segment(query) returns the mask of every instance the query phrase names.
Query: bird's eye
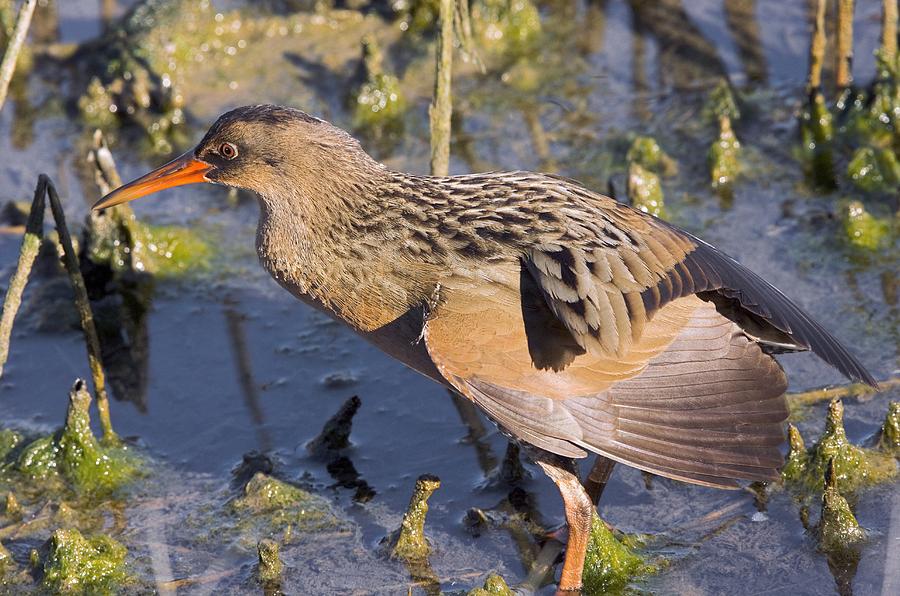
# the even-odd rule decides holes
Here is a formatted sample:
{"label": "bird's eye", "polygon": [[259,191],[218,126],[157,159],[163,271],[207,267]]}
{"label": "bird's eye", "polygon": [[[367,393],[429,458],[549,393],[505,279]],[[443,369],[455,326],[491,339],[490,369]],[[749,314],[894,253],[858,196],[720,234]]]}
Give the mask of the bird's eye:
{"label": "bird's eye", "polygon": [[229,142],[225,142],[220,145],[219,150],[220,155],[227,160],[231,160],[237,157],[238,153],[237,147],[233,144]]}

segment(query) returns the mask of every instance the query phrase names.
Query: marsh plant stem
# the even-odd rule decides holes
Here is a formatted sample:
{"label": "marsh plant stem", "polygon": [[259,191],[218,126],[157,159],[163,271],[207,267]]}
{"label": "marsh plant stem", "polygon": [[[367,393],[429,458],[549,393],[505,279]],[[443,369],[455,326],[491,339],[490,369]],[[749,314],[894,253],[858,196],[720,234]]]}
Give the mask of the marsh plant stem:
{"label": "marsh plant stem", "polygon": [[46,187],[50,202],[50,206],[56,223],[60,242],[63,248],[65,265],[74,291],[76,308],[78,310],[87,345],[88,359],[95,391],[97,405],[104,441],[112,442],[117,439],[111,425],[108,396],[105,385],[105,378],[102,367],[101,348],[84,280],[79,267],[78,256],[73,246],[65,220],[65,216],[55,187],[47,176],[43,174],[39,177],[39,186],[42,182]]}
{"label": "marsh plant stem", "polygon": [[9,355],[9,347],[11,334],[15,317],[21,305],[22,296],[40,247],[43,235],[43,217],[45,205],[45,193],[40,183],[36,189],[31,210],[27,222],[17,265],[9,282],[9,286],[4,300],[2,315],[0,315],[0,378]]}
{"label": "marsh plant stem", "polygon": [[435,176],[447,176],[449,172],[449,165],[452,109],[452,71],[455,0],[440,0],[439,16],[440,28],[436,52],[436,63],[434,97],[429,109],[431,136],[431,174]]}
{"label": "marsh plant stem", "polygon": [[2,111],[7,94],[9,85],[14,73],[19,54],[26,38],[37,2],[37,0],[25,0],[19,11],[14,29],[0,66],[0,111]]}
{"label": "marsh plant stem", "polygon": [[881,48],[885,59],[890,63],[894,61],[897,51],[898,29],[898,4],[897,0],[883,0],[882,28],[881,33]]}
{"label": "marsh plant stem", "polygon": [[836,85],[838,93],[850,87],[852,80],[853,31],[854,0],[838,0],[837,45],[835,56],[836,64]]}
{"label": "marsh plant stem", "polygon": [[824,61],[826,42],[825,22],[826,6],[826,0],[816,0],[816,6],[815,17],[813,25],[813,31],[810,48],[808,80],[807,82],[809,91],[820,90],[822,83],[822,72]]}
{"label": "marsh plant stem", "polygon": [[41,173],[39,177],[20,252],[19,264],[11,279],[0,318],[0,375],[8,357],[10,337],[14,319],[21,304],[21,298],[41,242],[45,205],[48,197],[64,255],[64,263],[74,292],[76,308],[79,315],[87,346],[88,361],[91,372],[104,442],[111,443],[118,441],[110,420],[109,404],[102,364],[100,344],[84,280],[80,270],[78,256],[73,246],[61,203],[55,187],[47,175]]}

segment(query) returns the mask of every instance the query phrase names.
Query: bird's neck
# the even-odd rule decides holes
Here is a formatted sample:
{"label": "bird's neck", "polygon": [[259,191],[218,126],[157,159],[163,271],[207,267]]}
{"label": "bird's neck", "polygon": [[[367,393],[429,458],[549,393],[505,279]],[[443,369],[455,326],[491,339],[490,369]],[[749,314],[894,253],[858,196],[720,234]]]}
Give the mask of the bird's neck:
{"label": "bird's neck", "polygon": [[321,180],[314,185],[283,189],[277,196],[260,198],[261,209],[257,237],[257,250],[261,263],[279,283],[297,297],[347,322],[360,331],[372,331],[396,319],[421,301],[429,290],[429,282],[416,272],[414,263],[407,267],[397,261],[398,228],[391,222],[392,212],[384,189],[390,186],[390,171],[380,167],[363,175]]}

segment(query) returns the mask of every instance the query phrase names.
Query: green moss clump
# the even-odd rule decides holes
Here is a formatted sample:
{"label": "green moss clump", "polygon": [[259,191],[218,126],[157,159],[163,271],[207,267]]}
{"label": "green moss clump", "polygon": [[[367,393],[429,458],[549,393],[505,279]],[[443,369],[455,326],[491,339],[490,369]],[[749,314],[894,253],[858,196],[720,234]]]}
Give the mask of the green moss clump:
{"label": "green moss clump", "polygon": [[77,530],[58,529],[47,542],[48,553],[43,564],[43,586],[56,593],[71,594],[114,594],[119,587],[133,581],[125,569],[126,548],[111,538],[103,535],[86,538]]}
{"label": "green moss clump", "polygon": [[886,417],[879,434],[878,448],[881,450],[896,456],[900,456],[900,402],[890,402]]}
{"label": "green moss clump", "polygon": [[618,539],[600,518],[595,513],[592,518],[590,538],[585,559],[583,574],[583,589],[585,594],[603,594],[620,591],[636,576],[649,572],[653,569],[646,564],[642,557],[634,551],[633,547]]}
{"label": "green moss clump", "polygon": [[89,412],[91,398],[83,380],[77,380],[70,393],[65,426],[52,435],[38,439],[25,447],[19,455],[15,463],[15,470],[32,479],[39,480],[61,477],[70,483],[77,491],[94,494],[109,494],[137,476],[139,470],[134,456],[121,446],[105,447],[101,445],[91,431]]}
{"label": "green moss clump", "polygon": [[400,528],[393,543],[391,555],[396,558],[413,561],[426,559],[431,550],[424,532],[425,521],[428,510],[428,500],[431,496],[440,486],[440,481],[437,477],[425,474],[418,478],[406,512],[403,517]]}
{"label": "green moss clump", "polygon": [[722,78],[710,94],[704,107],[704,111],[706,118],[710,121],[716,122],[723,118],[727,118],[730,120],[738,120],[741,115],[731,88],[727,81]]}
{"label": "green moss clump", "polygon": [[177,226],[154,226],[139,222],[130,208],[117,207],[112,214],[101,218],[92,218],[87,236],[86,249],[87,257],[94,263],[106,265],[116,273],[133,271],[150,273],[162,277],[171,277],[207,267],[211,253],[209,245],[190,229]]}
{"label": "green moss clump", "polygon": [[8,519],[19,520],[23,515],[23,510],[17,499],[12,491],[8,491],[6,496],[3,513]]}
{"label": "green moss clump", "polygon": [[843,129],[848,133],[849,138],[859,144],[877,147],[893,147],[895,151],[900,151],[900,131],[897,126],[900,121],[900,54],[889,59],[881,49],[876,54],[876,64],[877,78],[871,93],[859,92],[850,95],[842,106],[848,111]]}
{"label": "green moss clump", "polygon": [[847,167],[847,175],[856,186],[867,192],[889,192],[897,189],[900,179],[900,164],[893,150],[881,148],[863,147],[856,150]]}
{"label": "green moss clump", "polygon": [[0,461],[4,460],[21,442],[23,438],[21,434],[15,431],[6,429],[0,429]]}
{"label": "green moss clump", "polygon": [[852,245],[858,248],[869,250],[875,250],[881,247],[886,240],[890,229],[889,223],[873,216],[865,208],[862,202],[854,200],[848,203],[843,212],[843,219],[845,238]]}
{"label": "green moss clump", "polygon": [[93,77],[87,87],[84,94],[79,98],[77,104],[82,118],[86,125],[92,128],[107,129],[113,128],[117,122],[117,107],[111,94],[97,77]]}
{"label": "green moss clump", "polygon": [[808,456],[804,441],[800,432],[795,425],[789,424],[788,430],[789,442],[789,451],[784,465],[782,469],[782,478],[787,482],[791,482],[795,483],[800,482],[805,478]]}
{"label": "green moss clump", "polygon": [[637,209],[658,217],[664,217],[664,198],[660,179],[658,175],[635,162],[628,164],[628,173],[626,191],[631,204]]}
{"label": "green moss clump", "polygon": [[637,163],[643,167],[652,171],[664,177],[675,176],[678,172],[678,163],[665,152],[654,138],[645,136],[638,136],[633,141],[626,155],[626,161]]}
{"label": "green moss clump", "polygon": [[350,98],[353,109],[354,125],[358,128],[398,127],[406,111],[406,104],[399,81],[396,76],[383,72],[383,55],[373,36],[367,36],[363,41],[363,51],[362,66],[360,75],[361,83],[351,94]]}
{"label": "green moss clump", "polygon": [[3,577],[8,569],[8,568],[12,566],[13,562],[11,555],[7,549],[0,542],[0,585],[3,585]]}
{"label": "green moss clump", "polygon": [[542,28],[538,8],[529,0],[485,0],[471,7],[473,28],[479,39],[479,48],[484,48],[489,54],[514,58],[530,53],[537,48]]}
{"label": "green moss clump", "polygon": [[711,185],[715,188],[727,186],[734,182],[741,170],[739,158],[741,145],[732,128],[730,118],[722,117],[719,121],[719,136],[711,146],[708,155],[708,163],[710,171]]}
{"label": "green moss clump", "polygon": [[813,92],[807,105],[800,116],[801,158],[805,165],[807,177],[816,185],[825,188],[834,188],[836,184],[835,179],[833,151],[834,128],[833,123],[833,117],[827,106],[823,95],[819,92]]}
{"label": "green moss clump", "polygon": [[163,277],[181,274],[189,270],[201,269],[207,267],[211,252],[208,244],[187,228],[176,226],[156,226],[143,224],[134,247],[135,255],[143,265],[143,269]]}
{"label": "green moss clump", "polygon": [[837,486],[837,479],[830,468],[826,471],[825,486],[822,499],[821,517],[817,530],[817,535],[820,549],[825,552],[833,554],[845,552],[851,549],[856,545],[865,540],[866,536],[864,529],[860,527],[847,501],[839,492]]}
{"label": "green moss clump", "polygon": [[229,509],[238,515],[263,516],[272,528],[280,530],[291,524],[307,530],[333,526],[336,522],[327,501],[289,484],[258,471],[245,486],[243,495],[229,502]]}
{"label": "green moss clump", "polygon": [[514,592],[509,587],[505,580],[500,575],[492,573],[486,578],[482,587],[474,588],[467,593],[467,596],[514,596]]}
{"label": "green moss clump", "polygon": [[258,544],[258,568],[257,568],[259,580],[263,583],[276,583],[280,581],[283,567],[283,565],[279,557],[279,548],[278,543],[270,539],[263,539]]}
{"label": "green moss clump", "polygon": [[402,30],[415,34],[420,34],[431,30],[436,26],[439,16],[439,0],[392,0],[391,7]]}
{"label": "green moss clump", "polygon": [[678,168],[676,162],[663,151],[655,139],[644,136],[638,136],[633,141],[626,155],[627,167],[627,173],[626,192],[630,202],[635,208],[658,217],[664,217],[664,199],[660,176],[671,176],[677,174]]}
{"label": "green moss clump", "polygon": [[839,400],[834,400],[829,406],[825,430],[817,443],[807,450],[804,457],[795,438],[800,433],[792,434],[792,443],[787,465],[783,471],[783,478],[789,483],[809,489],[821,491],[824,487],[824,480],[828,469],[832,466],[834,481],[845,492],[852,492],[862,487],[872,485],[894,477],[897,472],[897,464],[892,456],[878,451],[861,448],[849,442],[842,422],[843,406]]}

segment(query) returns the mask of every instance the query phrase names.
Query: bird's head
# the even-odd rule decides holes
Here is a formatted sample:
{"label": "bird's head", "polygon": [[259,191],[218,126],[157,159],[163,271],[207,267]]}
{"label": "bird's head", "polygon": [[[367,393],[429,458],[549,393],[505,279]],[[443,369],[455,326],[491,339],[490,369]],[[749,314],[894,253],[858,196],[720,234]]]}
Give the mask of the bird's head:
{"label": "bird's head", "polygon": [[109,193],[93,206],[95,210],[110,207],[169,188],[193,183],[213,183],[254,191],[264,199],[314,194],[323,186],[346,184],[345,180],[336,179],[336,172],[369,172],[383,168],[363,151],[357,141],[344,131],[297,109],[270,105],[255,105],[237,108],[220,116],[197,146],[179,157],[143,176]]}

